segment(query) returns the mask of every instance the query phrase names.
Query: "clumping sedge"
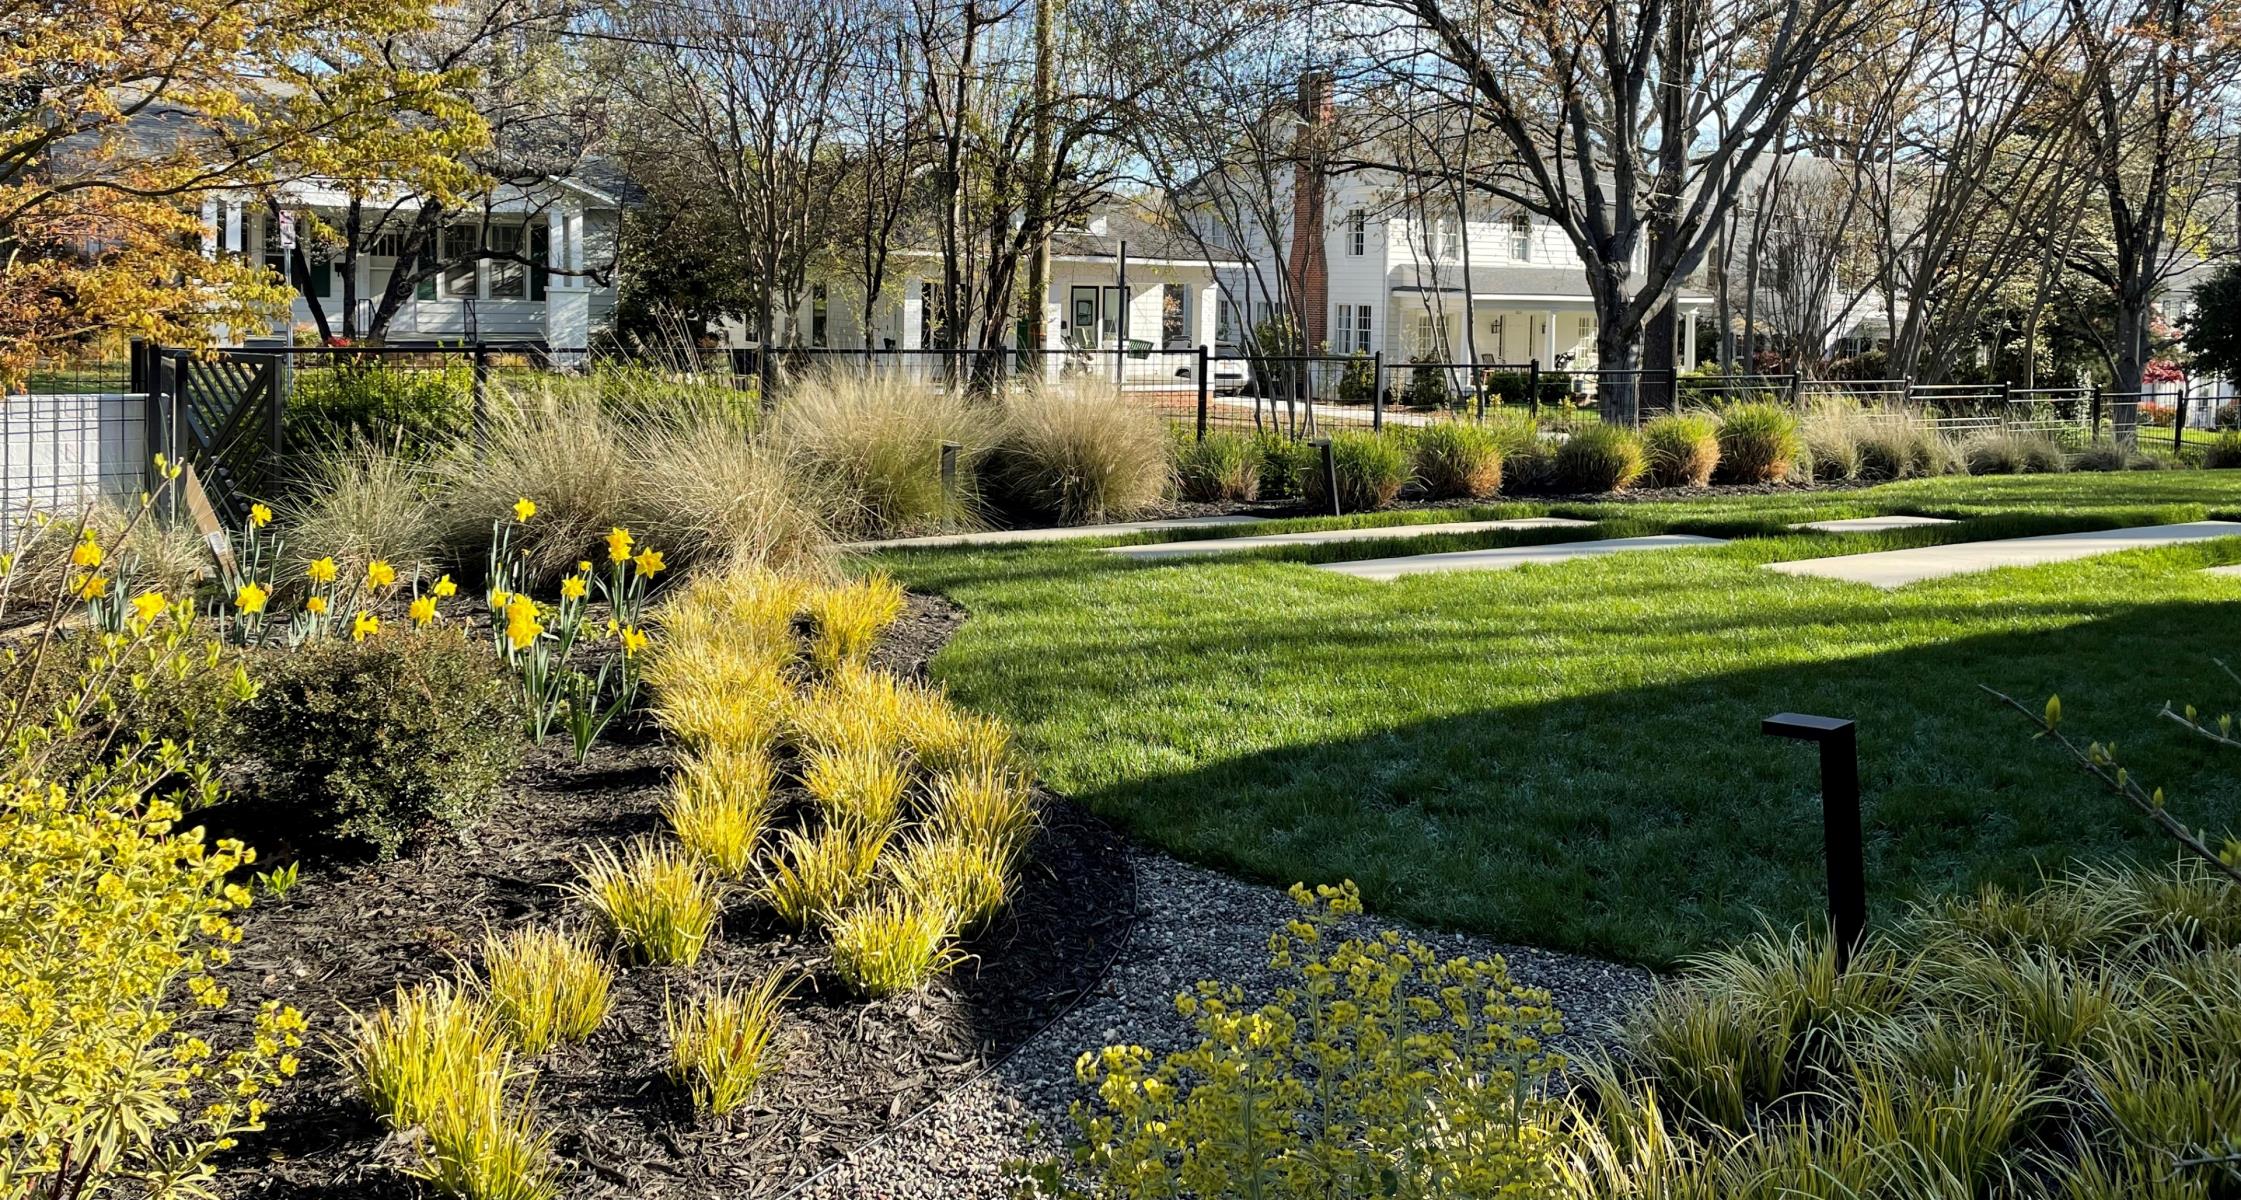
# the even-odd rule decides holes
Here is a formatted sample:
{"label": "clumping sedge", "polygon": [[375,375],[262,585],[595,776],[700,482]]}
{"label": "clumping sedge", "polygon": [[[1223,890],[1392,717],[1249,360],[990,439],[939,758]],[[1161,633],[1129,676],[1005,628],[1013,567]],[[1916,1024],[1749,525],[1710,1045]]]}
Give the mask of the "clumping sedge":
{"label": "clumping sedge", "polygon": [[697,861],[682,850],[647,839],[637,839],[621,855],[604,846],[591,852],[573,889],[600,920],[619,951],[634,960],[653,965],[689,965],[698,960],[721,912],[721,891]]}
{"label": "clumping sedge", "polygon": [[949,945],[958,917],[947,905],[930,898],[892,894],[844,912],[831,926],[833,963],[844,984],[861,996],[880,998],[914,990],[955,965],[963,956]]}
{"label": "clumping sedge", "polygon": [[581,1042],[597,1029],[609,1010],[613,973],[592,944],[583,937],[555,929],[524,927],[506,935],[487,934],[483,950],[484,973],[491,1004],[523,1052],[534,1056],[562,1041]]}
{"label": "clumping sedge", "polygon": [[771,1067],[782,1002],[791,989],[786,980],[774,971],[752,986],[733,981],[710,988],[681,1005],[665,999],[664,1018],[671,1049],[670,1077],[689,1090],[696,1109],[724,1117],[742,1106]]}

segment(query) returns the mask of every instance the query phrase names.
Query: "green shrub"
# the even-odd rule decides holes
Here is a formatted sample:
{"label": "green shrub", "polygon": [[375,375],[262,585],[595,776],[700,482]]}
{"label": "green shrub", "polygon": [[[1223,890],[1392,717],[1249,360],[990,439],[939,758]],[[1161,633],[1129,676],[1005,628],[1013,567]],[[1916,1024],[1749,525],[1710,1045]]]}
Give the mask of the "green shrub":
{"label": "green shrub", "polygon": [[1160,501],[1172,474],[1168,437],[1155,410],[1126,400],[1113,386],[1075,382],[1059,388],[1031,388],[1008,397],[1001,439],[989,462],[990,487],[1008,507],[1065,524],[1126,520]]}
{"label": "green shrub", "polygon": [[1778,404],[1748,403],[1728,408],[1722,415],[1718,436],[1720,455],[1717,476],[1725,481],[1750,484],[1782,482],[1803,450],[1797,417]]}
{"label": "green shrub", "polygon": [[1263,486],[1260,457],[1255,443],[1240,434],[1210,431],[1203,440],[1182,440],[1175,450],[1175,471],[1178,491],[1184,499],[1201,502],[1250,501],[1258,498]]}
{"label": "green shrub", "polygon": [[1709,417],[1690,414],[1677,414],[1656,418],[1645,426],[1641,437],[1650,477],[1658,487],[1701,487],[1708,483],[1718,463],[1720,450],[1716,422]]}
{"label": "green shrub", "polygon": [[[1408,454],[1398,440],[1373,432],[1349,430],[1336,433],[1330,439],[1341,510],[1350,512],[1381,508],[1391,503],[1408,480]],[[1330,502],[1318,457],[1311,459],[1304,474],[1306,499],[1316,508],[1326,508]],[[1310,453],[1319,455],[1319,448],[1310,446]]]}
{"label": "green shrub", "polygon": [[2223,432],[2205,448],[2201,465],[2206,469],[2226,469],[2241,467],[2241,434],[2231,430]]}
{"label": "green shrub", "polygon": [[1613,425],[1597,424],[1584,427],[1572,434],[1555,452],[1554,468],[1557,486],[1564,491],[1594,493],[1622,490],[1636,482],[1647,469],[1641,438],[1631,431]]}
{"label": "green shrub", "polygon": [[1458,422],[1442,422],[1424,428],[1413,442],[1414,478],[1431,499],[1469,498],[1478,499],[1494,495],[1501,487],[1504,445],[1500,436],[1490,429]]}
{"label": "green shrub", "polygon": [[1375,364],[1370,355],[1357,351],[1348,357],[1337,386],[1337,400],[1349,403],[1368,403],[1375,399],[1375,392],[1377,385]]}
{"label": "green shrub", "polygon": [[1961,455],[1969,473],[1975,475],[2040,473],[2059,472],[2067,466],[2066,456],[2058,443],[2042,435],[2022,430],[2002,430],[1978,434],[1963,445]]}
{"label": "green shrub", "polygon": [[1306,915],[1272,938],[1270,964],[1281,985],[1273,994],[1249,996],[1238,986],[1205,981],[1176,1004],[1197,1026],[1197,1044],[1158,1061],[1140,1045],[1116,1045],[1082,1058],[1076,1073],[1098,1098],[1076,1107],[1071,1163],[1047,1160],[1031,1168],[1032,1186],[1045,1197],[1225,1196],[1454,1198],[1557,1195],[1561,1146],[1546,1135],[1556,1109],[1541,1085],[1559,1062],[1543,1044],[1562,1024],[1546,993],[1514,985],[1501,959],[1470,960],[1422,943],[1341,936],[1335,920],[1360,912],[1358,894],[1351,885],[1313,895],[1293,889]]}
{"label": "green shrub", "polygon": [[240,713],[233,741],[244,755],[250,787],[247,802],[259,818],[292,835],[335,838],[369,847],[384,857],[395,854],[412,834],[425,828],[460,829],[484,813],[521,759],[520,714],[514,687],[490,655],[457,630],[435,629],[378,634],[362,641],[318,640],[267,656],[255,671],[259,694]]}
{"label": "green shrub", "polygon": [[1307,442],[1270,431],[1260,431],[1253,436],[1251,443],[1261,497],[1273,499],[1300,497],[1304,492],[1308,472],[1318,462],[1318,452]]}
{"label": "green shrub", "polygon": [[1443,408],[1454,404],[1457,398],[1448,367],[1417,363],[1412,367],[1408,381],[1400,398],[1402,404],[1418,408]]}
{"label": "green shrub", "polygon": [[331,366],[300,369],[294,372],[284,417],[284,436],[292,449],[326,450],[362,442],[381,446],[409,458],[422,457],[452,445],[472,430],[472,366],[458,355],[447,355],[440,367],[419,368],[393,365],[377,360],[342,360]]}

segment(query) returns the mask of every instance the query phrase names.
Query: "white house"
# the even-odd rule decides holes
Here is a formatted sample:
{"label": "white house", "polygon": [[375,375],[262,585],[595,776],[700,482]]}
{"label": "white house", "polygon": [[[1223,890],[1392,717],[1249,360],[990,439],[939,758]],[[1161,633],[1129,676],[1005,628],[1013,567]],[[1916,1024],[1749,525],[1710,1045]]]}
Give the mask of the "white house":
{"label": "white house", "polygon": [[[613,192],[580,180],[555,177],[533,184],[503,184],[472,209],[452,216],[422,261],[439,268],[418,279],[382,334],[390,341],[539,341],[564,359],[583,349],[611,319],[616,299],[611,279],[623,201]],[[290,277],[287,258],[303,235],[309,264],[309,288],[334,329],[344,326],[343,258],[310,240],[311,217],[338,228],[351,197],[329,183],[305,181],[287,184],[274,196],[220,193],[205,200],[202,211],[205,254],[245,256]],[[365,328],[394,275],[419,210],[413,198],[391,198],[361,205],[363,213],[384,215],[388,226],[363,239],[354,263],[357,328]],[[268,329],[232,330],[234,341],[284,339],[313,322],[312,304],[299,291],[288,319]]]}

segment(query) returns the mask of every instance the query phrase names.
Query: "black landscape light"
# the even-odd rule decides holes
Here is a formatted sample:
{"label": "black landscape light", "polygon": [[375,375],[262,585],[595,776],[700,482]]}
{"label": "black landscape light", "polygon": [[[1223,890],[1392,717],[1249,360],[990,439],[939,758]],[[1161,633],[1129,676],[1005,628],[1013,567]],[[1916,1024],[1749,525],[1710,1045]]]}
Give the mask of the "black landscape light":
{"label": "black landscape light", "polygon": [[1335,517],[1343,515],[1339,496],[1334,446],[1330,438],[1315,439],[1311,444],[1319,450],[1320,464],[1330,508],[1330,515]]}
{"label": "black landscape light", "polygon": [[1794,713],[1779,713],[1762,720],[1762,734],[1815,742],[1820,748],[1822,801],[1829,914],[1838,970],[1843,972],[1865,935],[1867,922],[1856,728],[1853,720]]}

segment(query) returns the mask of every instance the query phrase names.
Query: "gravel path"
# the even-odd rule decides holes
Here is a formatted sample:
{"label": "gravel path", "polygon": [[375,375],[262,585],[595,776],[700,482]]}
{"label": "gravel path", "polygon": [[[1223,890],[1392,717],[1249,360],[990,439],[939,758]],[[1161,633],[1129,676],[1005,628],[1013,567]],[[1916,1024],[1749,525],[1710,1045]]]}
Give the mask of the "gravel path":
{"label": "gravel path", "polygon": [[[997,1200],[1008,1197],[1005,1164],[1056,1145],[1055,1133],[1067,1127],[1066,1107],[1078,1093],[1072,1066],[1082,1051],[1127,1040],[1163,1053],[1189,1043],[1193,1030],[1173,1008],[1174,994],[1207,977],[1240,983],[1256,999],[1268,995],[1267,937],[1297,909],[1281,889],[1241,881],[1140,849],[1132,851],[1137,876],[1139,921],[1125,959],[1116,965],[1102,990],[1024,1046],[995,1073],[952,1095],[886,1140],[865,1146],[798,1195],[804,1200]],[[1502,945],[1455,933],[1425,938],[1458,955],[1504,955],[1517,983],[1549,989],[1566,1015],[1569,1032],[1558,1043],[1576,1052],[1602,1034],[1651,986],[1648,972],[1590,958]],[[1421,930],[1372,919],[1420,936]]]}

